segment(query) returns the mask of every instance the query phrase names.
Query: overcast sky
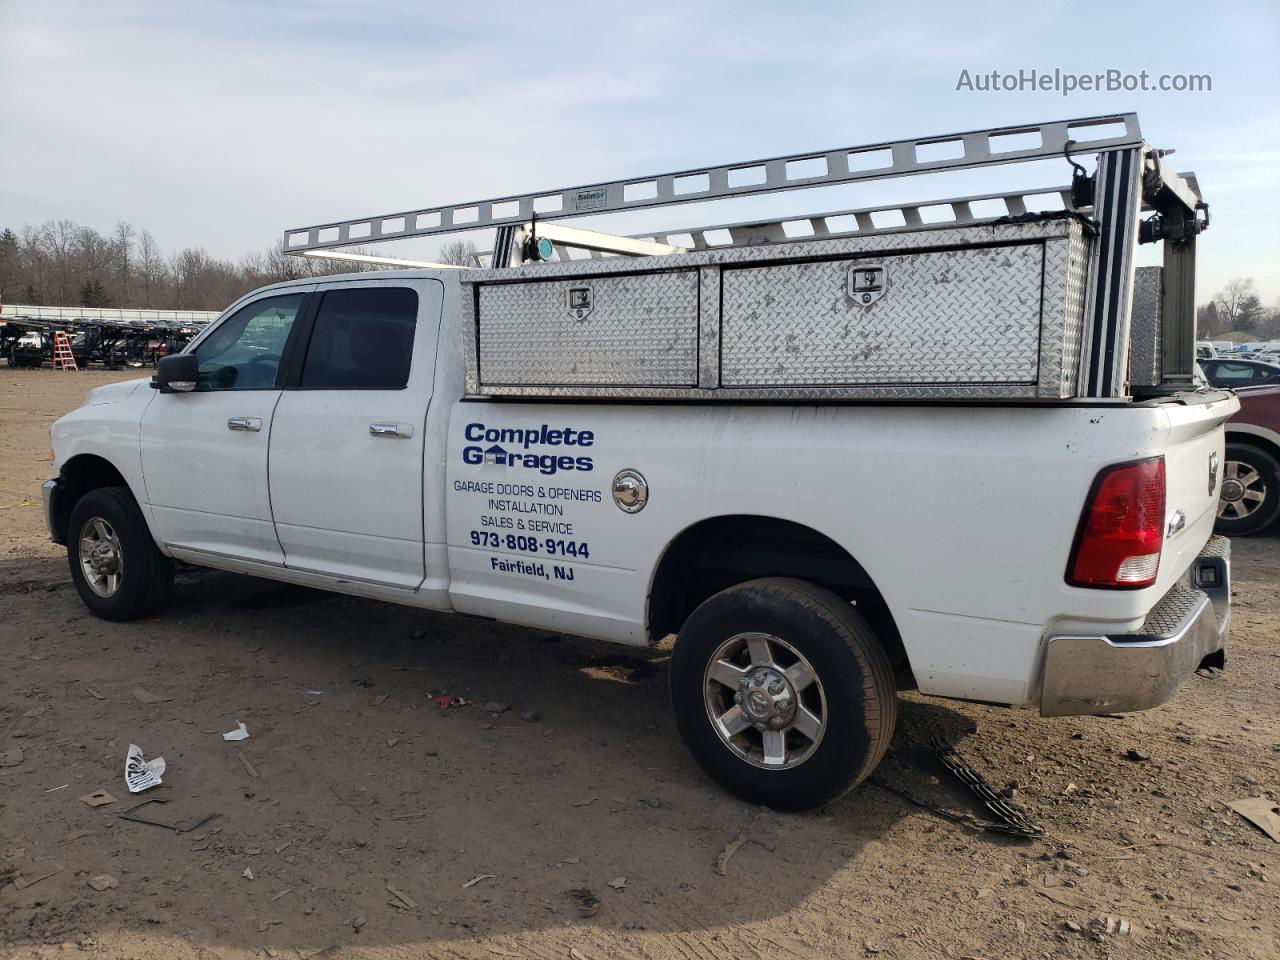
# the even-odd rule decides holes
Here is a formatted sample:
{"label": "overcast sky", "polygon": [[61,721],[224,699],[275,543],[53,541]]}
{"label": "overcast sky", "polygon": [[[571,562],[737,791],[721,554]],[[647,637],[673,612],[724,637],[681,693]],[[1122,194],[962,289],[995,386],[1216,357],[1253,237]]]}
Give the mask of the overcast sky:
{"label": "overcast sky", "polygon": [[[194,245],[232,259],[275,242],[286,227],[730,161],[970,129],[1137,110],[1148,142],[1177,149],[1175,168],[1195,171],[1212,207],[1213,227],[1201,241],[1200,300],[1234,276],[1253,276],[1268,304],[1280,299],[1280,6],[1275,0],[1227,4],[1045,2],[1034,4],[928,3],[841,4],[683,3],[676,4],[424,3],[419,0],[326,0],[292,3],[0,0],[0,227],[67,217],[107,232],[121,218],[150,229],[165,250]],[[956,91],[959,74],[1025,69],[1210,74],[1212,92],[1081,93]],[[981,171],[936,187],[916,179],[771,198],[758,210],[806,212],[1004,188],[1015,175],[1023,186],[1067,183],[1066,164],[1054,161],[1032,172]],[[619,224],[622,231],[741,219],[743,207],[712,211],[667,210],[661,222]],[[388,253],[434,254],[436,239]]]}

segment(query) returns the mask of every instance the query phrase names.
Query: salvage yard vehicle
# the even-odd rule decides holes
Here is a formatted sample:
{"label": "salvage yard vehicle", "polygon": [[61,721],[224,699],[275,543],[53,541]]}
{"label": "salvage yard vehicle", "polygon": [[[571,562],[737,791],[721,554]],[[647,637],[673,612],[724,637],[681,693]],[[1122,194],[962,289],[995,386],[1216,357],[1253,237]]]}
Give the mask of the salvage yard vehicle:
{"label": "salvage yard vehicle", "polygon": [[11,341],[7,358],[8,366],[14,368],[21,368],[25,367],[36,368],[41,366],[49,352],[42,334],[37,331],[27,331]]}
{"label": "salvage yard vehicle", "polygon": [[1224,358],[1202,359],[1200,363],[1206,378],[1213,386],[1235,389],[1274,384],[1280,384],[1280,365],[1262,361],[1251,355],[1250,359]]}
{"label": "salvage yard vehicle", "polygon": [[1224,472],[1218,509],[1216,529],[1226,536],[1241,536],[1264,531],[1280,517],[1280,384],[1243,388],[1237,393],[1241,409],[1227,422]]}
{"label": "salvage yard vehicle", "polygon": [[[103,386],[52,428],[56,475],[43,488],[52,539],[64,544],[81,599],[100,617],[128,621],[165,605],[176,561],[638,646],[674,639],[669,678],[678,731],[703,769],[742,798],[784,809],[812,808],[842,794],[876,768],[894,732],[897,689],[1069,715],[1139,710],[1161,704],[1202,664],[1221,665],[1229,610],[1229,542],[1212,534],[1224,459],[1223,424],[1239,407],[1233,394],[1195,384],[1194,253],[1208,215],[1193,174],[1176,174],[1142,138],[1135,115],[1117,115],[800,154],[288,230],[285,252],[312,255],[349,244],[493,227],[494,248],[482,269],[431,266],[279,283],[244,296],[181,353],[161,359],[153,380]],[[1064,156],[1077,171],[1070,186],[1037,191],[1060,208],[1032,213],[1025,190],[624,237],[565,225],[560,218]],[[1163,243],[1164,273],[1134,276],[1137,242]],[[1095,155],[1092,176],[1074,159]],[[974,214],[994,201],[1002,216]]]}

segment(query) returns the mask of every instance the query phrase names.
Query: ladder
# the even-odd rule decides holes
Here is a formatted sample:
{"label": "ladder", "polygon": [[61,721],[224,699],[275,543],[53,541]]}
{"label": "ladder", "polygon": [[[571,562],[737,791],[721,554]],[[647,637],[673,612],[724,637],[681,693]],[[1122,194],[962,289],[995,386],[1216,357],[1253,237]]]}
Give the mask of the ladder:
{"label": "ladder", "polygon": [[53,335],[53,369],[77,371],[78,367],[72,349],[69,335],[64,331],[55,331]]}

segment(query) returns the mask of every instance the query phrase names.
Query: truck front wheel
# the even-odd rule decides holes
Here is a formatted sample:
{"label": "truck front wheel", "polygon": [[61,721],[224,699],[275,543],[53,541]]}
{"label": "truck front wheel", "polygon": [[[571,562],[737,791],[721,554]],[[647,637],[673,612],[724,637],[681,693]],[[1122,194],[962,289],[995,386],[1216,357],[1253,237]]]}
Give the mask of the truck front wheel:
{"label": "truck front wheel", "polygon": [[161,554],[152,539],[142,513],[130,492],[125,487],[107,487],[90,491],[81,497],[72,509],[67,532],[67,548],[71,576],[81,599],[92,612],[107,620],[126,621],[159,611],[168,601],[173,583],[174,569],[172,562]]}
{"label": "truck front wheel", "polygon": [[692,613],[679,632],[672,657],[670,682],[677,727],[697,762],[715,781],[749,802],[786,810],[807,810],[837,798],[867,777],[880,761],[891,739],[896,717],[896,690],[892,666],[871,628],[849,602],[804,580],[764,578],[735,585],[709,598]]}

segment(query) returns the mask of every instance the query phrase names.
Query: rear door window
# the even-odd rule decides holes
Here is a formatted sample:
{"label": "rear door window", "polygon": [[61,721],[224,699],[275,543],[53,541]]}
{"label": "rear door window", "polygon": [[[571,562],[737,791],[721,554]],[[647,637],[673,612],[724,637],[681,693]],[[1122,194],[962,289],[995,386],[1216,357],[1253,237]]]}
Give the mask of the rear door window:
{"label": "rear door window", "polygon": [[315,318],[299,381],[303,389],[402,389],[408,384],[418,309],[418,294],[411,288],[377,286],[331,290],[324,293]]}

